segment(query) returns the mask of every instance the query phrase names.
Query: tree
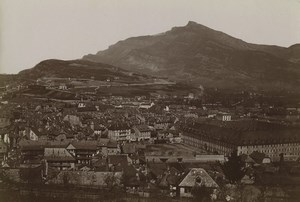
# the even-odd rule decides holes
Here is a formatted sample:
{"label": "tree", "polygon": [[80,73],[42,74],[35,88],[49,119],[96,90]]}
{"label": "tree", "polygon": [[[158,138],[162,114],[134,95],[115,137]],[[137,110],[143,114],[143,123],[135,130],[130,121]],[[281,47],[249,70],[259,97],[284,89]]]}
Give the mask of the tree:
{"label": "tree", "polygon": [[104,181],[109,189],[110,190],[112,190],[117,183],[117,180],[115,176],[114,175],[113,173],[112,175],[108,175],[105,179]]}
{"label": "tree", "polygon": [[241,160],[240,156],[237,155],[237,151],[233,151],[230,157],[228,157],[228,161],[227,161],[223,164],[221,164],[221,167],[227,180],[229,180],[230,183],[238,183],[244,177],[245,173],[245,163]]}
{"label": "tree", "polygon": [[196,182],[195,185],[192,189],[191,192],[195,200],[198,201],[202,202],[206,201],[210,201],[210,198],[211,192],[204,184],[198,185]]}
{"label": "tree", "polygon": [[27,183],[41,183],[42,179],[41,178],[41,171],[42,169],[40,165],[39,167],[31,168],[21,168],[20,171],[20,177],[21,181],[23,181]]}
{"label": "tree", "polygon": [[248,202],[252,202],[261,201],[262,197],[262,193],[260,189],[254,186],[247,186],[242,189],[242,201]]}

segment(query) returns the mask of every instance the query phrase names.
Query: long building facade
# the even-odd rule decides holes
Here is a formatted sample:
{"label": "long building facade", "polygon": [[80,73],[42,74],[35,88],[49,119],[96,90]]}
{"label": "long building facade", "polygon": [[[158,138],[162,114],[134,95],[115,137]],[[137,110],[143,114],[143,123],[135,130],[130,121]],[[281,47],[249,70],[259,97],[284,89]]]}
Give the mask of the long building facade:
{"label": "long building facade", "polygon": [[[282,154],[285,160],[297,160],[300,155],[300,130],[296,128],[280,127],[260,127],[266,123],[256,123],[256,127],[252,128],[242,129],[238,127],[234,128],[234,127],[212,124],[192,123],[181,126],[181,134],[183,143],[199,149],[214,153],[223,154],[229,156],[234,151],[236,151],[238,155],[245,154],[250,155],[252,152],[257,151],[266,154],[273,161],[279,161]],[[240,122],[235,122],[237,126]]]}

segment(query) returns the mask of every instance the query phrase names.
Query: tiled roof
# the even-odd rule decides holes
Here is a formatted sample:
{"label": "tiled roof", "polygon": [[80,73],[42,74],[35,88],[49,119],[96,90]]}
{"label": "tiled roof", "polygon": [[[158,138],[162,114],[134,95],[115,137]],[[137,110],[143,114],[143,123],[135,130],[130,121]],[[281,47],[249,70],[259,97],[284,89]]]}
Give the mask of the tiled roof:
{"label": "tiled roof", "polygon": [[132,154],[136,152],[136,149],[135,144],[124,144],[126,145],[122,145],[122,152],[126,154]]}
{"label": "tiled roof", "polygon": [[132,128],[128,125],[130,124],[124,123],[115,123],[113,124],[107,129],[112,130],[129,130]]}
{"label": "tiled roof", "polygon": [[45,148],[44,152],[44,156],[47,161],[75,161],[75,158],[64,148]]}
{"label": "tiled roof", "polygon": [[231,126],[226,126],[211,124],[195,123],[183,125],[182,124],[181,129],[184,133],[186,135],[201,139],[201,138],[206,139],[212,141],[217,141],[230,144],[239,145],[253,145],[270,144],[287,143],[300,142],[299,128],[289,127],[284,126],[280,125],[274,125],[274,128],[266,123],[257,123],[253,122],[249,127],[245,127],[246,123],[241,121],[242,126],[238,126],[238,122],[228,124]]}
{"label": "tiled roof", "polygon": [[95,141],[74,141],[69,144],[71,144],[76,148],[74,149],[85,150],[96,150],[97,148],[98,143]]}
{"label": "tiled roof", "polygon": [[118,165],[120,164],[123,168],[124,167],[128,165],[128,162],[127,155],[108,155],[108,162],[109,164]]}
{"label": "tiled roof", "polygon": [[192,168],[188,174],[186,176],[180,183],[179,186],[182,187],[194,187],[195,185],[196,179],[199,178],[201,179],[201,184],[204,184],[205,187],[212,187],[217,188],[218,186],[216,183],[204,169],[200,168]]}

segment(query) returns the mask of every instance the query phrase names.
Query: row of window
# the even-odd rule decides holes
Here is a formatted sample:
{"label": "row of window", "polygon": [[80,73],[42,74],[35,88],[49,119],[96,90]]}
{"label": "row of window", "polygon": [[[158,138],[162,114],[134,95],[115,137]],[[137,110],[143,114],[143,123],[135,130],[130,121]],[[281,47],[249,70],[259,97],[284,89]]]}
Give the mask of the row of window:
{"label": "row of window", "polygon": [[286,144],[278,144],[264,145],[250,145],[244,146],[247,148],[252,147],[256,148],[263,147],[274,147],[285,146],[283,147],[292,146],[299,146],[299,143],[288,143]]}

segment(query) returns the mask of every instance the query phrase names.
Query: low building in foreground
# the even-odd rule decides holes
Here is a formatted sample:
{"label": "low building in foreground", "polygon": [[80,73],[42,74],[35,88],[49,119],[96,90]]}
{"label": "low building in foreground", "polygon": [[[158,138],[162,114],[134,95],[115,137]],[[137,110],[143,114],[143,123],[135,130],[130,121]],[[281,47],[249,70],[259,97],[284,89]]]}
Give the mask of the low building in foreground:
{"label": "low building in foreground", "polygon": [[183,179],[179,184],[178,186],[180,190],[180,196],[183,197],[193,197],[192,193],[192,189],[196,186],[203,186],[209,189],[216,189],[219,187],[218,185],[206,171],[202,168],[192,168],[189,172]]}

